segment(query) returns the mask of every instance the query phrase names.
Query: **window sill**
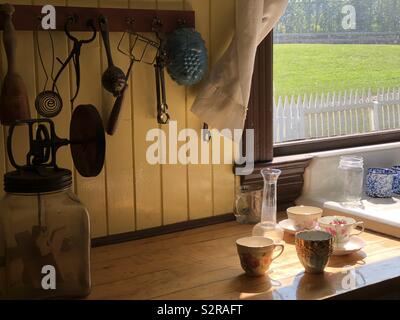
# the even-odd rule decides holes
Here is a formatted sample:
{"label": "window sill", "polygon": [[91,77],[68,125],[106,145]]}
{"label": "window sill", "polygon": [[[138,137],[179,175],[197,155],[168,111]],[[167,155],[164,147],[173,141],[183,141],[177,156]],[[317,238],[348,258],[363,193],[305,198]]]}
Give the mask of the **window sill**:
{"label": "window sill", "polygon": [[[257,163],[252,174],[240,177],[242,185],[253,185],[261,187],[264,183],[260,171],[264,168],[276,168],[281,169],[282,173],[278,181],[278,204],[280,210],[284,210],[295,203],[296,199],[306,197],[309,199],[313,199],[310,193],[307,195],[308,190],[322,191],[331,198],[330,192],[336,189],[331,185],[326,183],[323,187],[318,183],[323,180],[330,177],[326,175],[327,170],[333,170],[337,167],[339,156],[349,154],[359,154],[365,157],[365,166],[391,166],[400,163],[400,142],[387,143],[323,151],[313,152],[295,155],[275,157],[272,162]],[[317,164],[322,166],[319,172],[313,174],[315,181],[308,176],[311,171],[305,169],[310,166],[315,167]],[[398,163],[393,162],[397,159],[399,159]],[[321,160],[316,160],[312,162],[312,160],[317,158]],[[302,191],[305,190],[305,195]]]}
{"label": "window sill", "polygon": [[296,200],[296,204],[311,205],[322,207],[324,208],[324,214],[346,215],[365,222],[366,227],[372,230],[398,237],[400,237],[400,220],[396,213],[400,210],[400,199],[396,197],[385,199],[379,199],[364,197],[362,202],[362,206],[356,207],[345,207],[338,201],[342,188],[338,180],[335,178],[340,156],[348,154],[356,154],[364,157],[364,168],[376,167],[389,167],[400,164],[400,142],[396,142],[377,145],[373,145],[346,149],[341,149],[324,152],[318,152],[309,154],[314,158],[304,173],[304,184],[301,196]]}
{"label": "window sill", "polygon": [[371,230],[395,237],[400,238],[400,218],[398,214],[400,210],[400,197],[395,197],[384,199],[378,199],[366,197],[362,199],[362,204],[358,207],[353,207],[345,206],[338,202],[334,201],[328,201],[322,198],[306,199],[303,197],[296,201],[296,204],[301,205],[310,205],[324,208],[324,215],[336,215],[352,217],[358,221],[363,221],[365,228]]}
{"label": "window sill", "polygon": [[396,129],[394,130],[387,130],[378,132],[374,132],[362,134],[349,135],[336,137],[321,138],[312,140],[292,141],[278,144],[274,146],[274,156],[280,157],[292,155],[316,153],[335,150],[352,149],[356,147],[368,147],[374,145],[376,145],[399,142],[400,138],[400,129]]}
{"label": "window sill", "polygon": [[[281,163],[283,160],[287,162],[290,161],[297,161],[301,159],[304,159],[318,157],[323,158],[337,156],[352,154],[361,153],[366,153],[372,151],[374,152],[379,151],[400,148],[400,142],[389,142],[391,143],[386,143],[369,145],[352,147],[344,148],[340,148],[331,150],[323,151],[318,151],[295,155],[287,156],[281,156],[274,159],[277,163]],[[276,163],[274,161],[270,163]]]}

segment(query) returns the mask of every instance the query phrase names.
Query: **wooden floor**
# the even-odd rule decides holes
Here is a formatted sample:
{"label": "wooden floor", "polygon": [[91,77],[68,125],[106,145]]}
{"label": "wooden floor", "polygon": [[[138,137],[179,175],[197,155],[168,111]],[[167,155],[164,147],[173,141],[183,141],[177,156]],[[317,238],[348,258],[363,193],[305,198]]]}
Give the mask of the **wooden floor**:
{"label": "wooden floor", "polygon": [[[248,278],[242,271],[236,251],[235,240],[251,233],[252,226],[229,222],[196,229],[92,249],[92,292],[88,299],[320,299],[336,297],[343,298],[351,296],[361,298],[370,298],[372,294],[378,295],[379,290],[385,292],[395,285],[399,289],[400,271],[400,241],[395,239],[372,233],[365,233],[361,236],[368,243],[363,251],[349,256],[341,257],[332,257],[324,275],[306,275],[295,253],[292,236],[285,235],[286,246],[284,254],[272,264],[272,271],[266,277]],[[347,281],[350,267],[355,268],[352,272],[356,280],[356,284]]]}

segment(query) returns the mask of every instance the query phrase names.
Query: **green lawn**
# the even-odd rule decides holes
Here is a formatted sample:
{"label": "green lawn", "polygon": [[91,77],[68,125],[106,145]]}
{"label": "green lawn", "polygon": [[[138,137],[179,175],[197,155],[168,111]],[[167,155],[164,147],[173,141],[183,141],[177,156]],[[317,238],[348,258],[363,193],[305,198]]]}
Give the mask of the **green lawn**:
{"label": "green lawn", "polygon": [[274,49],[274,82],[275,96],[321,92],[329,92],[350,89],[400,87],[400,45],[332,44],[275,44]]}

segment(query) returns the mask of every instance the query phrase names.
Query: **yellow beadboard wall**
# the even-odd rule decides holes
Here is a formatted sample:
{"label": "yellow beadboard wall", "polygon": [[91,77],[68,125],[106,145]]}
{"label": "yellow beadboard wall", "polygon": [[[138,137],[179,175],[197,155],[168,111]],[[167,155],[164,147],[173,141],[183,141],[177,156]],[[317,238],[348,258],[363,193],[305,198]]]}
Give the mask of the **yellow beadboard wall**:
{"label": "yellow beadboard wall", "polygon": [[[156,121],[156,105],[154,72],[153,67],[145,64],[135,64],[129,83],[130,89],[124,105],[118,129],[114,136],[107,136],[107,151],[104,169],[97,178],[83,178],[74,170],[74,190],[90,212],[92,231],[92,237],[97,237],[121,233],[233,212],[235,185],[238,181],[233,174],[231,165],[149,165],[145,158],[146,150],[150,143],[145,141],[146,132],[150,129],[159,127]],[[234,0],[143,0],[139,1],[127,0],[30,0],[9,1],[14,4],[47,4],[75,6],[157,9],[194,10],[196,13],[196,27],[206,41],[209,52],[210,67],[217,61],[229,43],[234,29],[234,17],[235,11]],[[101,88],[101,75],[107,66],[102,40],[98,36],[95,41],[83,47],[81,55],[81,86],[79,95],[72,107],[69,100],[75,89],[74,74],[71,66],[61,77],[58,84],[64,103],[63,111],[55,120],[58,136],[68,138],[71,113],[74,107],[80,104],[94,104],[106,120],[113,103],[113,97]],[[25,81],[28,88],[32,115],[37,116],[34,107],[35,95],[42,90],[45,79],[38,56],[34,32],[18,32],[17,58],[19,70]],[[178,130],[185,128],[192,128],[200,131],[203,123],[189,111],[196,95],[196,88],[187,88],[177,85],[167,75],[167,99],[170,110],[171,119],[178,121]],[[53,32],[57,57],[65,58],[72,46],[62,32]],[[110,39],[113,50],[114,63],[126,71],[128,58],[115,50],[122,33],[111,33]],[[0,166],[1,186],[4,172],[12,169],[4,152],[5,148],[6,128],[2,127],[0,134]],[[48,33],[42,32],[38,35],[46,65],[50,68],[51,58]],[[27,145],[24,131],[16,131],[15,140],[19,141],[17,156],[22,161]],[[64,167],[73,169],[69,148],[62,148],[58,154],[59,164]],[[1,49],[0,62],[2,79],[7,69],[4,49]],[[87,37],[88,33],[80,33],[77,35]]]}

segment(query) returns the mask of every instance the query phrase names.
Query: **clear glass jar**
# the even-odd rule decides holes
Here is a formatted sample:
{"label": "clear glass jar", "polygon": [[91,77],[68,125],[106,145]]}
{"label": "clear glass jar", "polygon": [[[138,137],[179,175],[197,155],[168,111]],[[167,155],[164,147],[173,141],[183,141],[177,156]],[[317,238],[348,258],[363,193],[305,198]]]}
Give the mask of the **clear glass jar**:
{"label": "clear glass jar", "polygon": [[364,169],[363,158],[360,156],[348,155],[350,156],[341,156],[338,168],[338,174],[340,181],[339,187],[341,188],[340,195],[340,200],[345,203],[356,203],[361,201],[363,190]]}
{"label": "clear glass jar", "polygon": [[238,189],[236,194],[235,209],[235,214],[237,222],[244,224],[254,224],[260,222],[261,216],[261,212],[263,197],[263,188],[258,186],[241,185]]}
{"label": "clear glass jar", "polygon": [[13,299],[30,299],[83,297],[89,294],[91,285],[90,272],[90,227],[88,213],[86,209],[68,186],[61,190],[33,194],[29,193],[16,193],[8,192],[0,202],[0,298]]}

